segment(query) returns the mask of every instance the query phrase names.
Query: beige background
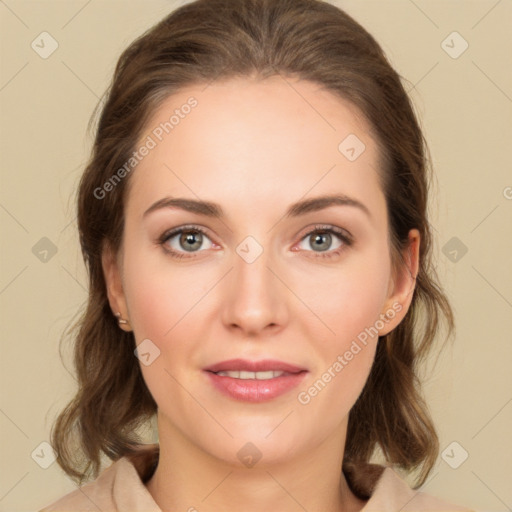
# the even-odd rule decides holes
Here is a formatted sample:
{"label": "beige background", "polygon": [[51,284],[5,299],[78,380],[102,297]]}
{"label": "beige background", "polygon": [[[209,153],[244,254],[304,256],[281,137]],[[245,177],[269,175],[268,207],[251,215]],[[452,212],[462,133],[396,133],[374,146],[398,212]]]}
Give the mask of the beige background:
{"label": "beige background", "polygon": [[[374,34],[401,75],[410,80],[409,88],[424,125],[438,177],[438,195],[432,203],[432,221],[438,233],[438,269],[456,312],[458,332],[453,347],[444,351],[436,367],[430,370],[425,391],[441,436],[442,450],[455,441],[446,458],[453,466],[468,452],[468,459],[455,470],[441,456],[423,490],[440,497],[485,511],[504,511],[512,508],[512,445],[510,433],[512,416],[512,267],[511,263],[512,177],[510,161],[512,134],[512,76],[510,72],[512,4],[511,0],[449,1],[406,0],[381,1],[336,1]],[[2,49],[0,88],[2,185],[0,195],[1,248],[0,300],[2,317],[0,421],[0,511],[34,511],[76,488],[55,463],[43,470],[30,454],[46,453],[39,461],[49,460],[44,445],[54,418],[75,392],[69,346],[62,346],[67,367],[62,366],[58,350],[61,333],[86,297],[86,280],[77,242],[73,195],[92,140],[86,134],[87,123],[99,97],[103,94],[122,48],[181,2],[164,1],[122,2],[109,0],[53,1],[0,1]],[[48,31],[60,46],[44,60],[30,46],[42,31]],[[42,237],[50,239],[58,251],[44,258]],[[442,43],[455,30],[470,46],[457,59],[449,55],[462,49],[463,40],[452,36]],[[462,256],[461,244],[468,248]]]}

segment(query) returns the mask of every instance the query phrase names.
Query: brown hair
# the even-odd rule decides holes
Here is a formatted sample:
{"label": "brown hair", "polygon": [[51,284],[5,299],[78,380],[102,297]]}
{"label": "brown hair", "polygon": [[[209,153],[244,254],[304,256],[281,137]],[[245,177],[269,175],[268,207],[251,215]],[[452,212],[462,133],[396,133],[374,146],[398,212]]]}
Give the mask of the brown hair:
{"label": "brown hair", "polygon": [[149,118],[166,97],[189,85],[236,77],[264,78],[278,74],[314,82],[351,103],[365,116],[377,137],[384,164],[380,170],[389,218],[391,249],[395,269],[400,264],[399,255],[408,242],[409,229],[418,228],[421,238],[419,271],[410,308],[400,325],[379,340],[374,363],[363,391],[350,412],[344,462],[369,461],[379,447],[388,462],[406,470],[421,469],[416,488],[424,482],[437,457],[439,446],[437,435],[421,393],[417,364],[429,353],[444,317],[450,334],[454,326],[452,310],[438,283],[431,261],[431,231],[427,217],[427,194],[430,183],[428,149],[409,99],[399,77],[372,36],[341,9],[320,0],[199,0],[180,7],[133,42],[120,57],[98,121],[92,154],[80,183],[78,198],[78,222],[82,251],[89,275],[89,296],[85,311],[73,329],[77,330],[74,359],[78,381],[78,393],[57,418],[50,437],[62,469],[79,483],[99,473],[101,452],[113,460],[132,453],[141,441],[134,431],[152,418],[158,408],[144,382],[134,350],[134,335],[120,330],[109,305],[100,257],[106,243],[117,253],[122,237],[128,175],[100,200],[94,194],[130,158]]}

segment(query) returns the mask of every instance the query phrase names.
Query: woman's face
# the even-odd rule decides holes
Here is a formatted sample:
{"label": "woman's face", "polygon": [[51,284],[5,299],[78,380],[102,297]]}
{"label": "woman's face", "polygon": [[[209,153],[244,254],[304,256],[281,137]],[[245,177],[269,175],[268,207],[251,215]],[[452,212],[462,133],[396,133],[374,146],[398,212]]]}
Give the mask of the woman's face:
{"label": "woman's face", "polygon": [[[128,318],[138,346],[142,375],[159,408],[160,435],[176,436],[221,460],[247,465],[246,455],[270,463],[306,453],[328,439],[344,442],[349,411],[361,392],[371,368],[379,336],[387,333],[401,321],[409,304],[413,281],[404,277],[392,280],[386,203],[378,178],[379,154],[367,124],[350,104],[308,82],[275,77],[259,82],[241,79],[188,88],[168,98],[154,115],[138,145],[138,165],[131,173],[125,212],[124,238],[118,261],[103,258],[112,308]],[[228,363],[212,370],[239,371],[261,370],[261,374],[216,374],[205,369],[233,359],[246,361]],[[337,201],[312,201],[325,196],[338,197]],[[215,204],[215,210],[201,205],[203,201]],[[271,360],[265,367],[250,364]],[[168,199],[188,202],[172,205]]]}

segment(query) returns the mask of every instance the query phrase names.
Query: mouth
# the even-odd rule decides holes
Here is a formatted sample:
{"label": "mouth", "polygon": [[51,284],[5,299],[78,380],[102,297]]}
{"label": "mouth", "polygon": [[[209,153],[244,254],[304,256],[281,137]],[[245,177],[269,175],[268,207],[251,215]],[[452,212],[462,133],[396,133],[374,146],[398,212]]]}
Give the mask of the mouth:
{"label": "mouth", "polygon": [[307,369],[281,361],[272,360],[255,361],[236,359],[218,363],[204,369],[211,383],[217,391],[237,401],[254,402],[269,401],[290,391],[298,386],[308,372]]}
{"label": "mouth", "polygon": [[294,375],[283,371],[274,371],[270,370],[268,371],[261,371],[257,372],[245,371],[225,371],[213,372],[217,374],[216,375],[228,377],[237,379],[246,380],[254,379],[259,380],[268,380],[285,375]]}

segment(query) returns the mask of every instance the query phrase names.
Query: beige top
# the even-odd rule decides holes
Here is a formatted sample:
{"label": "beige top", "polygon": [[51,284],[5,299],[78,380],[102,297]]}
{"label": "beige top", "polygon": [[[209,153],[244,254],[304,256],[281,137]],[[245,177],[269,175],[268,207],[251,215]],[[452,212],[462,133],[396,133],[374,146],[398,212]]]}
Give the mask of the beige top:
{"label": "beige top", "polygon": [[[42,509],[38,512],[132,512],[162,512],[145,486],[155,470],[159,454],[159,444],[143,445],[136,454],[123,457],[113,463],[100,474],[97,479],[81,487]],[[412,490],[408,485],[392,468],[373,464],[367,464],[342,468],[353,492],[362,499],[369,500],[360,512],[471,512],[469,509],[451,504],[424,493]]]}

